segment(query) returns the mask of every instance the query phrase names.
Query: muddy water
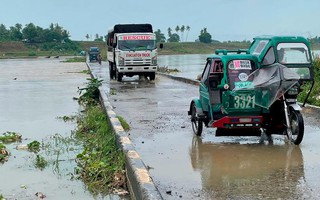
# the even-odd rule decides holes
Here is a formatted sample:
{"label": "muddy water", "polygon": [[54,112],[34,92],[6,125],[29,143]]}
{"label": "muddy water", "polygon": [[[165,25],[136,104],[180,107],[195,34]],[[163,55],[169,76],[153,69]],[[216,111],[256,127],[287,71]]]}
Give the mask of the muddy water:
{"label": "muddy water", "polygon": [[[196,79],[198,75],[202,73],[205,65],[206,63],[206,59],[209,54],[193,54],[189,55],[160,55],[158,58],[158,63],[159,67],[167,67],[171,69],[177,69],[180,71],[176,73],[171,73],[174,75],[188,78],[192,79]],[[320,51],[318,50],[314,50],[313,52],[313,56],[315,57],[319,57],[320,55]]]}
{"label": "muddy water", "polygon": [[[150,169],[151,176],[165,199],[320,199],[320,176],[318,172],[320,168],[320,148],[318,144],[320,140],[319,115],[317,110],[304,109],[305,125],[305,138],[300,146],[292,146],[285,143],[284,136],[273,136],[273,145],[263,140],[259,137],[214,137],[215,129],[204,128],[202,137],[195,137],[192,131],[191,124],[187,112],[191,100],[198,97],[198,87],[189,85],[157,75],[155,82],[150,82],[132,78],[124,78],[124,82],[109,81],[106,73],[105,89],[112,88],[114,92],[109,96],[116,113],[125,118],[132,128],[128,133],[142,159]],[[165,60],[170,66],[170,60],[178,60],[182,58],[172,58]]]}
{"label": "muddy water", "polygon": [[[104,199],[99,196],[94,196],[87,191],[85,185],[80,181],[74,178],[75,158],[77,154],[81,151],[81,147],[70,138],[71,132],[77,125],[73,122],[64,122],[57,117],[76,115],[80,109],[78,104],[72,97],[78,97],[77,87],[83,87],[89,75],[80,72],[87,69],[84,63],[63,63],[56,59],[35,59],[33,60],[0,60],[0,133],[11,131],[22,134],[22,143],[7,144],[6,146],[11,153],[9,160],[3,164],[0,164],[0,193],[7,199],[38,199],[35,195],[38,192],[42,192],[49,199]],[[15,147],[21,144],[27,144],[35,140],[45,143],[46,151],[43,150],[39,153],[46,158],[49,163],[48,167],[41,171],[34,166],[35,158],[35,154],[22,150],[16,150]],[[113,197],[105,197],[106,200]]]}

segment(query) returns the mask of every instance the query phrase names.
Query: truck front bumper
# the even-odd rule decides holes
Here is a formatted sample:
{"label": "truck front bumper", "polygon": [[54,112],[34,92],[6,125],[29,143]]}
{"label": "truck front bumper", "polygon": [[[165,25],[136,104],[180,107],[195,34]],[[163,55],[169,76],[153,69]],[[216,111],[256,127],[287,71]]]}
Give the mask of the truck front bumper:
{"label": "truck front bumper", "polygon": [[137,73],[152,72],[156,72],[157,70],[157,66],[118,66],[117,68],[119,73],[125,73],[123,74],[130,73]]}

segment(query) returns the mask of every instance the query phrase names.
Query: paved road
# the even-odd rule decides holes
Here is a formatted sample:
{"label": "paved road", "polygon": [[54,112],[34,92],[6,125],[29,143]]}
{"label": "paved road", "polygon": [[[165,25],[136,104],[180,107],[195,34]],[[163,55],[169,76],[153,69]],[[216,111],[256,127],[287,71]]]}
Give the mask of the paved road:
{"label": "paved road", "polygon": [[104,88],[116,113],[126,119],[132,129],[127,133],[144,162],[150,169],[150,173],[156,185],[165,199],[289,199],[320,199],[320,174],[316,172],[320,171],[320,148],[318,144],[320,140],[320,131],[318,127],[320,116],[312,109],[305,109],[304,114],[306,122],[304,142],[299,146],[293,146],[284,143],[283,137],[274,137],[274,145],[259,144],[260,137],[214,137],[214,129],[204,129],[204,135],[200,138],[194,136],[192,130],[190,121],[187,112],[190,101],[198,96],[198,87],[177,81],[161,76],[156,76],[156,81],[139,80],[139,77],[126,78],[120,83],[114,80],[109,81],[107,65],[100,66],[93,64],[94,69],[104,81]]}

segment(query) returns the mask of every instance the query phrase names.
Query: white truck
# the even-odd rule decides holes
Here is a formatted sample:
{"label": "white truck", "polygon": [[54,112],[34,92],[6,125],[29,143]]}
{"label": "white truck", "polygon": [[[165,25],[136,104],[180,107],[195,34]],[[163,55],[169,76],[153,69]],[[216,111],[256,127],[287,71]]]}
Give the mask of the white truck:
{"label": "white truck", "polygon": [[114,78],[118,81],[122,81],[123,76],[143,75],[145,77],[149,77],[150,81],[155,79],[155,73],[157,69],[157,48],[156,37],[153,31],[151,24],[116,24],[112,29],[108,31],[107,44],[107,56],[109,64],[109,69],[110,79]]}

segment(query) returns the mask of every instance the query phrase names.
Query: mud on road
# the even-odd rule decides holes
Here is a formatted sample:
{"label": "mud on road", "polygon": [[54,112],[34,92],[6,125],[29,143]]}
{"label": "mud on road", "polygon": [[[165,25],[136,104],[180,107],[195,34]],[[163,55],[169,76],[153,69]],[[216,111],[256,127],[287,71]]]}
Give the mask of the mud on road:
{"label": "mud on road", "polygon": [[190,120],[187,113],[191,99],[198,97],[198,87],[180,82],[161,76],[157,75],[155,81],[141,80],[137,77],[123,79],[123,83],[113,80],[109,81],[107,65],[95,69],[104,71],[101,76],[104,80],[104,88],[117,115],[121,116],[130,124],[131,128],[127,133],[144,162],[147,166],[154,181],[164,199],[295,199],[320,199],[320,176],[317,172],[320,168],[320,149],[317,141],[320,141],[320,131],[318,127],[319,118],[315,118],[311,113],[306,117],[305,138],[300,146],[294,146],[286,144],[282,136],[274,136],[272,146],[267,143],[259,144],[261,137],[214,137],[215,130],[205,128],[203,137],[195,137],[192,131]]}

